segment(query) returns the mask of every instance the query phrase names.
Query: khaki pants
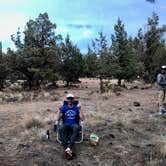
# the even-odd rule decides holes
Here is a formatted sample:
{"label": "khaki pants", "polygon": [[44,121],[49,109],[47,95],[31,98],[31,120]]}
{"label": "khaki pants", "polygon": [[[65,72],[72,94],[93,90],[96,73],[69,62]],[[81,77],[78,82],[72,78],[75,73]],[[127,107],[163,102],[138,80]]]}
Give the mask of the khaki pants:
{"label": "khaki pants", "polygon": [[164,103],[166,103],[166,91],[164,90],[159,90],[158,101],[159,99],[159,106],[163,106]]}

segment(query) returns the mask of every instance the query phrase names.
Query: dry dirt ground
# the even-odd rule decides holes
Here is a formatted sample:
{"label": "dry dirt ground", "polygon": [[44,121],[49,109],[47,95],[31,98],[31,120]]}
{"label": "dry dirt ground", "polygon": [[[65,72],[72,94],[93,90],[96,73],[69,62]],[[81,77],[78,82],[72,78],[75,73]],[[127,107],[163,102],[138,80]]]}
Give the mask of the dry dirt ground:
{"label": "dry dirt ground", "polygon": [[[51,97],[46,98],[42,100],[35,100],[23,102],[4,103],[0,104],[0,166],[86,166],[91,166],[95,165],[100,166],[166,166],[166,117],[158,115],[157,106],[157,89],[155,88],[146,89],[137,87],[137,88],[130,90],[125,89],[119,92],[113,92],[102,94],[98,93],[99,85],[98,80],[82,79],[79,87],[74,87],[69,89],[65,88],[61,88],[53,90],[50,90],[46,93],[51,93]],[[53,132],[52,127],[58,108],[67,92],[71,92],[75,94],[76,98],[80,100],[82,105],[82,110],[85,114],[84,137],[83,143],[75,145],[76,156],[74,160],[67,161],[64,155],[64,151],[61,145],[56,140],[56,133]],[[99,145],[94,147],[89,144],[89,137],[90,133],[96,133],[100,139]],[[27,125],[35,119],[40,125],[36,127],[30,126],[28,129]],[[48,128],[50,131],[50,140],[45,140],[45,133]],[[133,102],[139,102],[141,106],[134,106]],[[53,100],[54,95],[57,100]]]}

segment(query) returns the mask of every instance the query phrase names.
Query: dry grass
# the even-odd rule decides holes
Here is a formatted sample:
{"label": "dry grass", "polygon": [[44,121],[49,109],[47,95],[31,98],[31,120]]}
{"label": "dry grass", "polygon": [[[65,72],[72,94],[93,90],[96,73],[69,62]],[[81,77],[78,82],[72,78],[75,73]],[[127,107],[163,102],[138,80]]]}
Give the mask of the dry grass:
{"label": "dry grass", "polygon": [[[85,165],[89,166],[93,165],[106,166],[143,166],[159,166],[163,164],[166,157],[165,119],[157,116],[157,90],[153,89],[139,90],[141,89],[123,90],[118,95],[113,92],[102,94],[98,93],[99,87],[99,80],[93,79],[81,79],[82,82],[79,88],[74,87],[69,89],[65,88],[59,89],[49,92],[49,93],[58,95],[58,101],[50,101],[50,98],[36,101],[0,105],[0,118],[1,129],[0,134],[4,136],[0,140],[0,152],[1,156],[11,155],[10,159],[0,158],[0,165],[28,165],[74,165]],[[50,141],[44,141],[47,129],[51,130],[52,124],[55,119],[58,108],[65,97],[66,92],[75,94],[76,98],[81,102],[83,111],[85,115],[84,142],[76,145],[76,149],[77,155],[76,159],[67,163],[64,159],[62,146],[56,142],[56,135],[51,131]],[[99,136],[100,140],[99,146],[95,147],[91,147],[89,144],[89,135],[93,132]],[[141,103],[140,107],[133,106],[133,101],[137,101]]]}
{"label": "dry grass", "polygon": [[164,158],[166,158],[166,136],[162,135],[160,136],[158,136],[155,140],[156,148],[158,152],[158,155]]}
{"label": "dry grass", "polygon": [[28,121],[27,121],[25,125],[27,129],[36,128],[41,128],[42,124],[39,120],[33,118],[31,119]]}

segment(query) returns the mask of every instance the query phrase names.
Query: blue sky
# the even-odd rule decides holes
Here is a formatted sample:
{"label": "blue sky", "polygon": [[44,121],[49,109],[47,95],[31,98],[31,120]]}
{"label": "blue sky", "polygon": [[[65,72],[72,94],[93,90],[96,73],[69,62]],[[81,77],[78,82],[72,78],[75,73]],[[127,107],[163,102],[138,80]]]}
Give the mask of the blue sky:
{"label": "blue sky", "polygon": [[52,23],[56,23],[57,25],[56,33],[61,34],[64,38],[68,32],[71,38],[71,39],[81,50],[84,54],[86,52],[88,44],[90,44],[92,39],[98,37],[98,32],[103,31],[110,39],[110,35],[114,32],[113,28],[117,21],[118,17],[119,17],[125,25],[125,28],[128,34],[128,35],[135,36],[139,28],[145,29],[148,17],[152,17],[152,12],[156,12],[159,16],[160,20],[160,25],[166,24],[166,0],[159,0],[154,4],[149,3],[144,0],[0,0],[0,41],[2,41],[3,51],[5,52],[7,47],[14,49],[14,45],[9,36],[17,32],[19,26],[23,32],[25,26],[29,19],[34,19],[38,17],[39,13],[47,12]]}

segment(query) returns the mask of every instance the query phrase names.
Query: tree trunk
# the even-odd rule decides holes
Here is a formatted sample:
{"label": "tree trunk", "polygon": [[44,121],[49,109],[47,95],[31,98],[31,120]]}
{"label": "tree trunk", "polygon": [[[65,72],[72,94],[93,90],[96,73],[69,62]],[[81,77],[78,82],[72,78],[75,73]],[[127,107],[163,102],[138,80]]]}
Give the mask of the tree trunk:
{"label": "tree trunk", "polygon": [[104,93],[104,91],[103,80],[101,76],[100,76],[99,80],[100,78],[100,93]]}
{"label": "tree trunk", "polygon": [[119,78],[118,81],[118,86],[121,86],[121,78]]}
{"label": "tree trunk", "polygon": [[66,86],[69,87],[69,83],[71,82],[67,81],[66,82]]}
{"label": "tree trunk", "polygon": [[2,43],[0,41],[0,63],[2,60]]}

